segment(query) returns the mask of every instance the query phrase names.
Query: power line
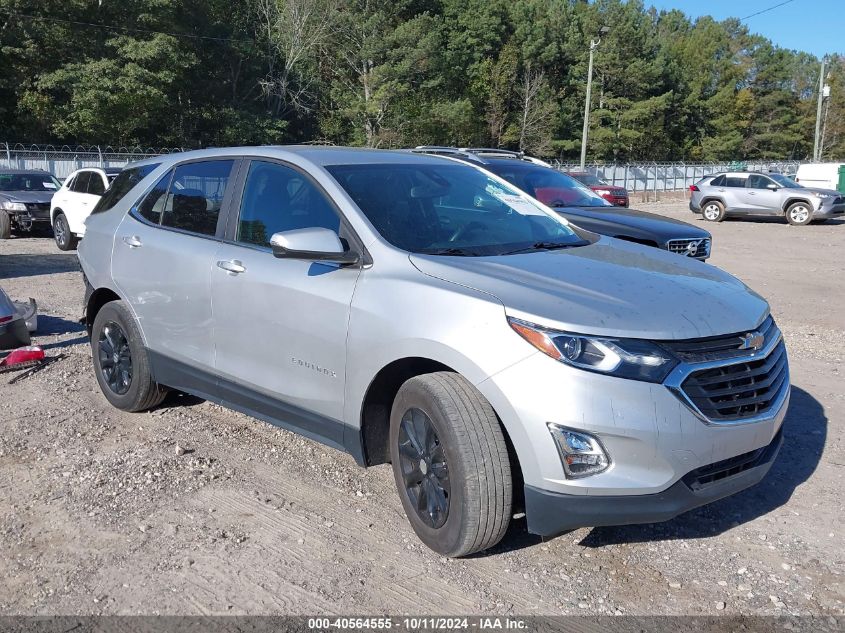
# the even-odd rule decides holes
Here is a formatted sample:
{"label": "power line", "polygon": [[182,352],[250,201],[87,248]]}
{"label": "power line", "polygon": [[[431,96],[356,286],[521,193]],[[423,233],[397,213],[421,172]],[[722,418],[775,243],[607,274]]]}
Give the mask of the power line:
{"label": "power line", "polygon": [[770,11],[787,4],[794,0],[786,0],[770,7],[749,15],[739,19],[743,21],[756,16]]}
{"label": "power line", "polygon": [[38,21],[51,22],[112,31],[150,34],[165,35],[180,38],[186,38],[217,41],[220,42],[228,42],[254,44],[254,40],[250,40],[199,35],[183,33],[167,32],[145,29],[115,26],[63,19],[59,18],[42,16],[37,16],[12,12],[8,12],[9,16]]}

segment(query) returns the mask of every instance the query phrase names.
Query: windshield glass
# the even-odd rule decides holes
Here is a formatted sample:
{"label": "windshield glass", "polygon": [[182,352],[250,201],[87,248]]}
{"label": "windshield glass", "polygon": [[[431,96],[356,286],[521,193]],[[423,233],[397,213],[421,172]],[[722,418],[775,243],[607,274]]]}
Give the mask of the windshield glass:
{"label": "windshield glass", "polygon": [[607,186],[607,184],[592,174],[581,172],[567,174],[569,175],[578,181],[586,185],[591,186]]}
{"label": "windshield glass", "polygon": [[801,185],[790,178],[781,174],[770,173],[767,175],[779,185],[783,187],[790,188],[802,188],[802,185]]}
{"label": "windshield glass", "polygon": [[502,163],[485,166],[490,170],[525,192],[549,206],[554,208],[577,207],[612,207],[613,205],[587,187],[571,177],[553,169],[535,165],[514,163]]}
{"label": "windshield glass", "polygon": [[384,239],[400,249],[416,253],[463,256],[500,255],[519,250],[534,250],[581,245],[588,243],[559,218],[552,215],[534,202],[473,167],[454,163],[442,164],[365,164],[328,166],[327,169],[355,202]]}
{"label": "windshield glass", "polygon": [[39,192],[56,191],[60,186],[59,181],[50,174],[40,173],[0,173],[0,191],[13,192],[18,191]]}

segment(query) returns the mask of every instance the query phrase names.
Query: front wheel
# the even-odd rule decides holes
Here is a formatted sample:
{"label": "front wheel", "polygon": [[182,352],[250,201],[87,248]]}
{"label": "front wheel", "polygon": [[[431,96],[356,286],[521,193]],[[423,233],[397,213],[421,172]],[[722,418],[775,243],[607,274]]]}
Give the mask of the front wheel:
{"label": "front wheel", "polygon": [[54,239],[58,248],[63,251],[67,251],[76,248],[79,239],[71,232],[66,218],[63,213],[58,213],[55,217],[53,224]]}
{"label": "front wheel", "polygon": [[501,425],[491,406],[473,385],[457,374],[450,372],[439,372],[411,378],[402,385],[392,406],[390,425],[390,454],[396,484],[404,510],[416,534],[426,545],[439,554],[452,557],[464,556],[492,547],[504,537],[512,515],[512,483],[509,456]]}
{"label": "front wheel", "polygon": [[794,225],[801,226],[809,224],[812,219],[812,208],[805,202],[800,201],[792,204],[786,209],[786,216],[789,224]]}
{"label": "front wheel", "polygon": [[91,339],[92,353],[96,379],[106,399],[116,408],[126,411],[135,412],[152,408],[162,401],[167,392],[152,380],[148,353],[143,344],[140,331],[130,311],[122,301],[113,301],[104,305],[97,314],[92,328]]}
{"label": "front wheel", "polygon": [[702,207],[702,213],[705,220],[713,222],[720,222],[724,220],[725,216],[725,207],[721,202],[713,200],[715,201],[709,201]]}

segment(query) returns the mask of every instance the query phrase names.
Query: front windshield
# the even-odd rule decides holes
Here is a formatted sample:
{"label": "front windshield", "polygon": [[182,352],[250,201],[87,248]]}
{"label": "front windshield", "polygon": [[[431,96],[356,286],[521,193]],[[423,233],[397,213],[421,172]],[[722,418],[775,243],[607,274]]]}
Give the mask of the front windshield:
{"label": "front windshield", "polygon": [[767,175],[779,185],[786,188],[802,188],[802,185],[801,185],[790,178],[781,174],[770,173]]}
{"label": "front windshield", "polygon": [[55,192],[61,185],[52,175],[40,173],[0,173],[0,191],[13,192],[19,191],[36,192],[46,192],[51,191]]}
{"label": "front windshield", "polygon": [[578,207],[613,207],[613,205],[584,185],[573,178],[554,169],[535,165],[511,162],[489,165],[485,167],[525,192],[549,206],[555,208]]}
{"label": "front windshield", "polygon": [[584,172],[580,172],[571,176],[582,183],[589,186],[606,186],[606,183],[601,180],[595,176],[591,174]]}
{"label": "front windshield", "polygon": [[515,252],[582,245],[588,243],[562,220],[554,216],[534,202],[470,165],[443,163],[334,165],[326,168],[358,206],[381,235],[396,248],[416,253],[463,256],[500,255]]}

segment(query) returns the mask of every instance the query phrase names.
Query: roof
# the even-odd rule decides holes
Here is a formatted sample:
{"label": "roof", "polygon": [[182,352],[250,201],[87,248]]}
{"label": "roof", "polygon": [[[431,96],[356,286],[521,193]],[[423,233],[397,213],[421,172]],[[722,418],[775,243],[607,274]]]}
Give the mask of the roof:
{"label": "roof", "polygon": [[166,162],[180,162],[186,160],[243,155],[283,159],[295,155],[303,158],[316,165],[323,166],[351,163],[368,163],[372,164],[385,163],[400,163],[417,164],[440,160],[436,157],[399,150],[391,150],[326,146],[294,145],[290,146],[249,146],[214,148],[169,154],[148,158],[132,164],[136,165],[151,164]]}

